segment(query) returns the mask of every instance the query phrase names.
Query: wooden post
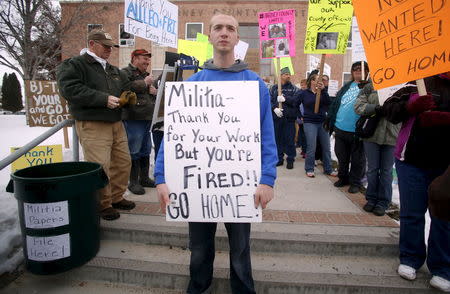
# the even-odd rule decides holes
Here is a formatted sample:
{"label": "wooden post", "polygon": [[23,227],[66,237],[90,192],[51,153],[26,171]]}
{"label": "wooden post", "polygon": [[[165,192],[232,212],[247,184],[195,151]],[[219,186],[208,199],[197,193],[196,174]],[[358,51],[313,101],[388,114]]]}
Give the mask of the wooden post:
{"label": "wooden post", "polygon": [[362,79],[364,82],[365,78],[365,72],[364,61],[361,61],[361,67]]}
{"label": "wooden post", "polygon": [[[322,54],[319,69],[319,76],[318,81],[322,82],[323,73],[324,67],[326,54]],[[321,94],[321,90],[317,90],[317,87],[316,89],[316,98],[314,112],[317,113],[319,112],[320,102]]]}
{"label": "wooden post", "polygon": [[421,96],[427,95],[426,87],[424,81],[424,79],[418,79],[420,80],[416,80],[416,84],[418,89],[418,94]]}
{"label": "wooden post", "polygon": [[[64,145],[66,149],[69,149],[70,148],[69,143],[68,132],[67,127],[63,127],[64,141]],[[74,125],[71,127],[75,127]]]}
{"label": "wooden post", "polygon": [[[281,76],[281,62],[280,58],[277,58],[278,68],[278,73],[277,77],[278,81],[278,96],[281,96],[282,94]],[[282,104],[283,103],[279,102],[279,108],[282,109]]]}

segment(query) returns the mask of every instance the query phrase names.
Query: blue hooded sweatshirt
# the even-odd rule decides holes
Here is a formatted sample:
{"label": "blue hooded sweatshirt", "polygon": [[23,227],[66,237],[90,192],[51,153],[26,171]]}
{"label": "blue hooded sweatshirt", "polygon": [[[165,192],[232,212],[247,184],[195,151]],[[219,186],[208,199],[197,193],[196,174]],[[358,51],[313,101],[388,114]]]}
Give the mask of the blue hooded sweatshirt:
{"label": "blue hooded sweatshirt", "polygon": [[[269,92],[263,80],[255,73],[249,70],[247,64],[242,61],[237,60],[235,64],[228,68],[219,68],[214,65],[212,59],[204,63],[203,70],[190,77],[188,81],[259,81],[260,103],[260,118],[261,140],[261,175],[260,184],[265,184],[273,187],[276,179],[276,164],[278,161],[277,149],[275,141],[274,131]],[[156,161],[154,174],[156,184],[160,184],[165,183],[164,164],[164,141],[162,141]]]}

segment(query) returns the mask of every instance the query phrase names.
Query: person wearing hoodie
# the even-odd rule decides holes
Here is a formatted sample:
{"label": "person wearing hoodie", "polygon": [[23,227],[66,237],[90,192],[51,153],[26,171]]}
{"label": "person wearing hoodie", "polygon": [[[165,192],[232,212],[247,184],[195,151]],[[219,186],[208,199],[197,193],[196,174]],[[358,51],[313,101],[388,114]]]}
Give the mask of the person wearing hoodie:
{"label": "person wearing hoodie", "polygon": [[450,71],[442,74],[433,76],[424,79],[428,95],[419,96],[416,85],[406,86],[398,91],[384,103],[383,110],[388,120],[394,123],[402,123],[394,152],[400,195],[400,237],[399,242],[400,256],[399,275],[408,280],[415,280],[417,271],[426,261],[429,270],[433,276],[430,281],[430,285],[445,292],[450,292],[450,221],[436,218],[433,210],[431,216],[430,233],[428,239],[428,249],[425,243],[425,216],[428,207],[429,193],[429,187],[435,179],[444,174],[450,163]]}
{"label": "person wearing hoodie", "polygon": [[[338,160],[338,176],[339,180],[334,183],[334,187],[342,187],[346,185],[350,185],[348,192],[353,193],[359,192],[362,185],[361,181],[364,175],[366,163],[363,142],[355,133],[355,125],[360,116],[354,111],[354,106],[360,91],[360,84],[363,79],[362,74],[361,62],[354,62],[351,68],[352,80],[346,83],[338,92],[335,98],[330,106],[324,126],[328,130],[330,134],[335,133],[335,145],[334,149]],[[368,64],[364,62],[365,73],[369,72]]]}
{"label": "person wearing hoodie", "polygon": [[[300,90],[290,82],[291,74],[289,68],[286,67],[281,70],[281,83],[282,95],[278,96],[278,84],[273,85],[270,92],[271,100],[271,104],[273,111],[273,116],[278,154],[278,161],[277,166],[283,165],[284,159],[285,153],[287,157],[286,159],[287,163],[286,168],[292,170],[296,154],[295,139],[295,120],[300,116],[299,103],[299,98]],[[279,103],[282,103],[282,108],[279,107]]]}
{"label": "person wearing hoodie", "polygon": [[[234,59],[234,47],[239,40],[237,19],[228,15],[219,14],[211,17],[209,40],[214,49],[214,58],[204,63],[203,70],[190,77],[188,81],[259,81],[261,144],[261,178],[255,192],[255,207],[261,205],[263,209],[273,198],[273,188],[276,176],[276,163],[278,162],[269,92],[263,80],[255,73],[249,70],[244,62]],[[187,293],[205,293],[211,285],[213,274],[213,266],[215,254],[214,242],[217,223],[208,223],[190,222],[189,227],[189,232],[191,256],[190,265],[190,281],[188,286]],[[255,293],[250,256],[250,223],[225,223],[230,245],[230,280],[232,293],[237,294]],[[169,192],[168,187],[165,183],[164,166],[164,144],[161,144],[155,168],[155,175],[158,197],[163,211],[169,203]]]}

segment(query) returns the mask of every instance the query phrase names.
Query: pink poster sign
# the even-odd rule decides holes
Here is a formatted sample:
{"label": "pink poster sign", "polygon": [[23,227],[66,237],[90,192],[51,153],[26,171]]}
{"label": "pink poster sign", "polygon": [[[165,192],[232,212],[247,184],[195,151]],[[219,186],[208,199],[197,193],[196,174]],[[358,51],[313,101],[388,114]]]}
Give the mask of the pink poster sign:
{"label": "pink poster sign", "polygon": [[259,13],[260,43],[260,57],[263,59],[267,59],[280,57],[295,56],[295,10],[291,9],[289,10],[284,10],[265,12]]}

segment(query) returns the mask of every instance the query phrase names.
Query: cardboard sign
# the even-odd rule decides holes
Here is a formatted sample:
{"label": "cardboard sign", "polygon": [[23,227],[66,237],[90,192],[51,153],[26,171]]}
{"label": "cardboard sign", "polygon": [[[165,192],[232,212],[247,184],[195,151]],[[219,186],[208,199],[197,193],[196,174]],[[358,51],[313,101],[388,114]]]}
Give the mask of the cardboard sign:
{"label": "cardboard sign", "polygon": [[348,1],[341,0],[337,1],[321,0],[309,0],[307,26],[305,37],[305,41],[304,54],[345,54],[351,27],[353,11],[352,1],[348,0]]}
{"label": "cardboard sign", "polygon": [[178,42],[178,53],[182,53],[191,56],[195,57],[199,62],[199,65],[203,65],[206,60],[208,59],[208,43],[202,42],[193,41],[185,40],[180,39]]}
{"label": "cardboard sign", "polygon": [[178,32],[178,7],[170,2],[163,0],[125,0],[124,19],[124,28],[125,32],[138,36],[156,43],[162,46],[168,46],[173,48],[177,48]]}
{"label": "cardboard sign", "polygon": [[353,0],[363,43],[371,71],[371,75],[375,90],[430,76],[450,70],[450,51],[449,47],[450,33],[450,1],[442,0],[410,0],[404,5],[405,1],[377,0],[379,1]]}
{"label": "cardboard sign", "polygon": [[56,260],[68,257],[71,255],[70,237],[69,233],[61,235],[44,237],[26,236],[27,253],[28,259],[36,261],[49,261]]}
{"label": "cardboard sign", "polygon": [[353,17],[352,28],[352,63],[360,61],[367,61],[367,58],[365,54],[364,48],[361,37],[356,17]]}
{"label": "cardboard sign", "polygon": [[66,100],[60,96],[56,81],[25,80],[25,90],[27,102],[27,115],[30,127],[40,126],[43,127],[51,127],[67,119],[70,119],[69,109]]}
{"label": "cardboard sign", "polygon": [[24,202],[23,207],[25,223],[26,228],[38,229],[43,228],[52,228],[57,227],[64,226],[69,224],[68,201],[59,201],[61,202],[43,203],[28,203]]}
{"label": "cardboard sign", "polygon": [[222,81],[220,82],[167,82],[165,88],[164,147],[165,175],[170,194],[170,204],[167,209],[166,219],[170,221],[213,222],[261,222],[261,210],[254,207],[254,193],[259,182],[261,170],[261,148],[259,94],[259,83],[255,81]]}
{"label": "cardboard sign", "polygon": [[[11,164],[11,168],[12,172],[17,171],[15,170],[22,169],[28,167],[59,162],[63,161],[62,149],[62,145],[48,145],[46,146],[38,146],[32,149],[19,158]],[[11,154],[17,150],[21,147],[11,147]]]}
{"label": "cardboard sign", "polygon": [[[309,58],[309,68],[308,72],[310,73],[314,70],[319,69],[320,61],[320,59],[314,56],[310,55]],[[323,73],[324,75],[328,75],[328,77],[331,77],[331,66],[329,66],[326,62],[324,65],[324,71]]]}
{"label": "cardboard sign", "polygon": [[235,59],[237,59],[244,60],[247,53],[248,47],[249,49],[249,44],[245,42],[240,40],[236,46],[235,45],[234,51],[235,55]]}
{"label": "cardboard sign", "polygon": [[260,40],[261,44],[260,49],[260,54],[261,58],[266,59],[289,56],[294,57],[295,55],[295,10],[291,9],[292,10],[282,10],[278,11],[262,12],[258,14],[259,18],[259,24]]}

